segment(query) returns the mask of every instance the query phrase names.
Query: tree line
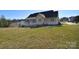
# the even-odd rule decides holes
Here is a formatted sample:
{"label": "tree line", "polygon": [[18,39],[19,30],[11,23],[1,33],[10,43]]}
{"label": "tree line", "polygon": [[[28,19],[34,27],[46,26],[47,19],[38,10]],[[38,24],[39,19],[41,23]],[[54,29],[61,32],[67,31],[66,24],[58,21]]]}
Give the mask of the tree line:
{"label": "tree line", "polygon": [[[65,22],[65,21],[70,22],[79,23],[79,16],[74,16],[74,18],[73,16],[71,20],[71,17],[65,17],[61,18],[60,21]],[[68,19],[70,18],[70,20]]]}
{"label": "tree line", "polygon": [[0,27],[8,27],[9,25],[10,24],[8,19],[7,19],[2,15],[0,18]]}
{"label": "tree line", "polygon": [[17,22],[15,21],[19,19],[12,19],[14,20],[10,19],[6,19],[4,15],[1,15],[0,20],[0,27],[9,27],[9,25],[13,22]]}

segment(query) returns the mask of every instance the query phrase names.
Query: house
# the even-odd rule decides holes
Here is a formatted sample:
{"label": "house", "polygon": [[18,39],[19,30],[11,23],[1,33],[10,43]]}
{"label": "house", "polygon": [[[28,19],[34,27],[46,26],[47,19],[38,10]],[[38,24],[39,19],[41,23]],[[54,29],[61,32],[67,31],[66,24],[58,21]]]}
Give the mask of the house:
{"label": "house", "polygon": [[10,23],[9,27],[21,27],[25,24],[25,20],[23,19],[19,20],[12,20],[10,21],[11,25]]}
{"label": "house", "polygon": [[68,21],[70,22],[74,22],[75,18],[75,16],[70,16],[72,17],[69,17]]}
{"label": "house", "polygon": [[39,26],[49,26],[53,25],[51,26],[55,25],[59,25],[60,23],[58,15],[58,11],[49,10],[49,11],[40,12],[31,14],[25,19],[20,21],[17,21],[18,26],[27,27],[31,27],[29,26],[33,27],[34,25],[34,27]]}
{"label": "house", "polygon": [[25,26],[42,26],[55,25],[59,25],[59,22],[58,11],[49,10],[51,11],[46,11],[42,12],[34,13],[30,15],[26,18],[25,23],[26,23]]}

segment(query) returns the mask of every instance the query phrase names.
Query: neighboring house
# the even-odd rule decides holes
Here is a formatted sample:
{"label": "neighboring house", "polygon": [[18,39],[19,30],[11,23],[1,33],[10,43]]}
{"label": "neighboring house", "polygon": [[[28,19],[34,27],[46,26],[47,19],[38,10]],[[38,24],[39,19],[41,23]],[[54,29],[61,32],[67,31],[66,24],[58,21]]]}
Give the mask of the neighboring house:
{"label": "neighboring house", "polygon": [[19,25],[15,22],[14,22],[10,24],[9,27],[19,27]]}
{"label": "neighboring house", "polygon": [[59,23],[58,11],[49,10],[51,11],[47,11],[35,13],[28,16],[25,21],[26,22],[26,26],[42,26],[45,25],[43,26],[48,25],[58,25]]}
{"label": "neighboring house", "polygon": [[9,22],[12,23],[8,26],[11,27],[19,27],[25,24],[24,22],[26,21],[22,19],[23,20],[13,20]]}
{"label": "neighboring house", "polygon": [[70,16],[72,17],[69,17],[68,21],[70,22],[74,22],[75,18],[75,16]]}

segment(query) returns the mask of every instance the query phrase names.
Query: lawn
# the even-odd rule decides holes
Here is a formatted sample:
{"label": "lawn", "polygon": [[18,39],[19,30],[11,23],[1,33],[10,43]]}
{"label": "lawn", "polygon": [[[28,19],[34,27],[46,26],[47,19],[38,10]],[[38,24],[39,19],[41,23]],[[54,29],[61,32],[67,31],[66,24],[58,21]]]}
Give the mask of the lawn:
{"label": "lawn", "polygon": [[56,48],[54,49],[59,48],[57,49],[62,48],[79,48],[79,25],[66,25],[62,26],[51,26],[47,27],[33,28],[0,28],[0,48],[10,48],[17,49],[18,48],[22,49],[25,48],[29,48],[27,49],[31,48],[38,49],[36,48],[40,49],[38,48],[44,48],[42,49],[47,48],[51,48],[49,49]]}

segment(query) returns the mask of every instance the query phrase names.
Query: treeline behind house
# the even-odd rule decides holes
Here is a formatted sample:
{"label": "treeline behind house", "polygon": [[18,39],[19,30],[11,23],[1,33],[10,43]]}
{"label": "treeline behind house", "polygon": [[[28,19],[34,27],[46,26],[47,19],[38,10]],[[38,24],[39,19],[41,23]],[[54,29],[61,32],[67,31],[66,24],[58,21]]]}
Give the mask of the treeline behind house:
{"label": "treeline behind house", "polygon": [[68,22],[79,23],[79,16],[72,16],[70,17],[64,17],[59,20],[62,22]]}
{"label": "treeline behind house", "polygon": [[2,15],[0,18],[0,27],[8,27],[9,25],[9,20],[7,19]]}
{"label": "treeline behind house", "polygon": [[0,27],[9,27],[11,23],[17,20],[19,19],[12,19],[14,20],[10,19],[6,19],[5,16],[1,15],[0,20]]}

